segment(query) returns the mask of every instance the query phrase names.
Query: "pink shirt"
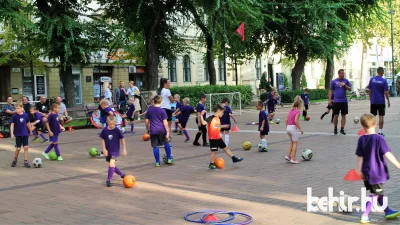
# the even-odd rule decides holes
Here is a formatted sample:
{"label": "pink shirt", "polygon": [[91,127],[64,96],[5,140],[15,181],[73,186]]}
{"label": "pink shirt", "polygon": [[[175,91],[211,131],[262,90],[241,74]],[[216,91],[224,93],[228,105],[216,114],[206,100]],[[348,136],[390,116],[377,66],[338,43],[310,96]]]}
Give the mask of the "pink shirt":
{"label": "pink shirt", "polygon": [[292,109],[289,111],[288,118],[288,125],[295,125],[295,119],[297,114],[301,115],[300,114],[300,111],[297,109]]}

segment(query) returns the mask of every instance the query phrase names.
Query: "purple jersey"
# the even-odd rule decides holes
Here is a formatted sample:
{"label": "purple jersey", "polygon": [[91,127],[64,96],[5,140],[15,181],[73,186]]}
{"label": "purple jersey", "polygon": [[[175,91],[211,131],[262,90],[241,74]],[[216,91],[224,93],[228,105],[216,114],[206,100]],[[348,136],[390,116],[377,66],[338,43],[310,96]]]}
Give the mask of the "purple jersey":
{"label": "purple jersey", "polygon": [[150,133],[151,135],[158,134],[166,134],[166,132],[163,121],[168,119],[166,112],[163,108],[157,107],[150,107],[147,112],[145,118],[150,120],[150,127],[149,125]]}
{"label": "purple jersey", "polygon": [[359,138],[357,146],[356,155],[360,157],[363,157],[362,172],[367,180],[371,184],[380,184],[386,182],[389,178],[388,169],[386,163],[385,154],[391,151],[387,144],[385,140],[381,135],[375,134],[369,135],[364,135]]}
{"label": "purple jersey", "polygon": [[120,139],[123,139],[124,137],[122,133],[119,129],[115,127],[115,128],[111,130],[107,127],[105,127],[100,134],[99,137],[104,140],[106,148],[106,149],[108,152],[109,156],[118,157],[120,154]]}
{"label": "purple jersey", "polygon": [[274,112],[275,110],[275,106],[277,103],[277,99],[274,99],[274,96],[271,94],[269,94],[267,103],[268,111],[270,112]]}
{"label": "purple jersey", "polygon": [[109,112],[112,112],[115,117],[116,115],[114,111],[111,107],[107,107],[103,109],[103,113],[100,115],[104,116],[100,118],[100,119],[102,123],[106,123],[107,119],[108,115],[109,117]]}
{"label": "purple jersey", "polygon": [[[196,108],[197,113],[200,113],[204,110],[206,110],[206,108],[204,104],[198,103],[197,107]],[[204,120],[206,120],[206,112],[203,116]]]}
{"label": "purple jersey", "polygon": [[25,113],[21,114],[14,113],[16,114],[13,114],[9,122],[14,124],[14,136],[28,136],[27,122],[28,124],[29,122],[29,118],[27,114]]}
{"label": "purple jersey", "polygon": [[35,121],[34,122],[38,120],[41,122],[37,123],[37,125],[43,125],[43,117],[42,116],[39,112],[35,112],[34,115]]}
{"label": "purple jersey", "polygon": [[58,114],[50,113],[48,117],[48,121],[51,132],[55,135],[57,135],[61,133],[60,123],[59,122],[59,118]]}
{"label": "purple jersey", "polygon": [[309,94],[307,94],[303,93],[302,95],[301,93],[301,97],[304,103],[304,105],[309,105]]}
{"label": "purple jersey", "polygon": [[371,93],[371,104],[385,104],[385,97],[384,95],[387,90],[388,92],[388,85],[386,80],[381,76],[376,76],[372,78],[371,78],[369,82],[368,88],[370,89]]}
{"label": "purple jersey", "polygon": [[192,106],[188,105],[184,106],[182,106],[180,110],[181,114],[178,117],[179,121],[182,123],[187,123],[190,117],[191,113],[195,112],[194,111],[194,108]]}
{"label": "purple jersey", "polygon": [[232,111],[230,107],[228,106],[224,106],[225,110],[223,116],[221,118],[221,125],[231,124],[230,118],[230,114],[232,114]]}
{"label": "purple jersey", "polygon": [[180,111],[183,106],[181,102],[176,102],[176,110],[178,110],[179,109]]}
{"label": "purple jersey", "polygon": [[341,79],[337,78],[331,82],[330,89],[331,90],[334,92],[334,97],[333,101],[336,103],[341,103],[348,102],[346,94],[347,92],[346,88],[339,85],[342,81],[343,82],[349,87],[351,87],[351,86],[350,82],[346,79],[345,78]]}
{"label": "purple jersey", "polygon": [[135,108],[134,104],[130,104],[128,108],[127,114],[126,114],[128,118],[132,118],[133,116],[134,111],[135,113]]}
{"label": "purple jersey", "polygon": [[258,130],[260,131],[261,126],[263,121],[265,120],[263,130],[263,132],[269,132],[269,125],[267,113],[266,114],[265,110],[261,110],[259,114],[259,119]]}

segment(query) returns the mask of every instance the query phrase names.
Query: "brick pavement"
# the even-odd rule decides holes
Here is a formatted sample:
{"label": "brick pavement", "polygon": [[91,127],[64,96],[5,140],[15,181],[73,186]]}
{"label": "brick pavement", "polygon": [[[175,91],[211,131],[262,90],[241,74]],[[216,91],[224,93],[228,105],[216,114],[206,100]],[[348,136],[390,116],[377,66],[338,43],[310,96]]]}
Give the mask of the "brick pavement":
{"label": "brick pavement", "polygon": [[[22,167],[22,157],[16,169],[10,167],[13,151],[11,139],[0,139],[0,165],[2,182],[0,184],[0,224],[161,224],[182,225],[191,224],[183,220],[183,215],[190,211],[209,209],[217,209],[249,213],[254,219],[253,224],[322,224],[326,225],[357,224],[361,213],[306,213],[306,187],[312,187],[314,196],[327,196],[328,187],[333,187],[335,195],[341,190],[350,195],[359,196],[362,182],[346,182],[342,179],[348,171],[356,166],[356,160],[354,155],[357,139],[356,134],[360,128],[360,124],[352,124],[352,118],[368,111],[369,106],[367,101],[350,102],[350,113],[347,128],[348,136],[334,136],[329,134],[332,130],[328,115],[322,122],[319,117],[325,109],[325,104],[310,106],[311,121],[301,123],[306,133],[301,137],[299,149],[311,148],[315,157],[310,161],[295,165],[287,164],[283,158],[288,148],[288,139],[284,133],[284,118],[288,110],[278,108],[277,114],[282,120],[280,125],[271,125],[272,132],[268,137],[269,153],[259,153],[255,146],[249,151],[243,151],[241,147],[243,141],[250,140],[254,146],[260,141],[255,126],[245,126],[246,122],[256,121],[258,113],[254,110],[250,110],[240,116],[238,125],[242,132],[231,134],[231,148],[234,154],[246,158],[243,162],[233,165],[225,154],[219,153],[225,160],[225,169],[218,171],[207,171],[209,149],[182,143],[185,138],[173,135],[173,154],[176,159],[176,165],[155,168],[150,143],[141,141],[142,128],[137,128],[137,135],[125,135],[128,146],[128,156],[119,159],[117,165],[125,172],[135,176],[138,184],[132,189],[124,189],[118,176],[113,177],[114,188],[106,188],[107,165],[104,158],[90,158],[87,152],[90,147],[100,148],[100,142],[97,136],[98,130],[93,129],[62,133],[60,140],[60,148],[65,162],[45,161],[42,169],[26,169]],[[387,122],[385,127],[386,139],[396,155],[400,158],[400,151],[396,148],[400,143],[398,112],[400,108],[400,99],[392,99],[393,107],[388,109]],[[400,179],[400,173],[390,164],[391,179],[385,186],[385,191],[393,208],[400,208],[398,183]],[[39,157],[47,145],[35,143],[31,145],[30,158]],[[400,220],[387,222],[383,218],[383,213],[373,213],[372,217],[374,224],[400,224]],[[195,122],[191,120],[188,127],[195,128]],[[190,130],[190,134],[193,138],[196,131]]]}

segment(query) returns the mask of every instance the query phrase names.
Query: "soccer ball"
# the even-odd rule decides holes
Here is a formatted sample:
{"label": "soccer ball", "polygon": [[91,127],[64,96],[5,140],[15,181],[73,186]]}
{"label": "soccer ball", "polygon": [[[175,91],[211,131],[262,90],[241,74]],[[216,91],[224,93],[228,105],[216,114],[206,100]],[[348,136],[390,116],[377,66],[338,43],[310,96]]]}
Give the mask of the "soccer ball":
{"label": "soccer ball", "polygon": [[262,145],[262,143],[260,143],[259,145],[258,143],[258,148],[259,152],[267,152],[268,150],[268,148],[267,147],[263,148]]}
{"label": "soccer ball", "polygon": [[280,123],[280,119],[279,118],[275,120],[275,123],[278,124]]}
{"label": "soccer ball", "polygon": [[35,168],[39,168],[43,166],[42,165],[43,163],[41,158],[35,158],[32,163]]}
{"label": "soccer ball", "polygon": [[355,121],[353,122],[357,124],[360,120],[359,117],[354,117],[353,121]]}
{"label": "soccer ball", "polygon": [[310,160],[311,160],[311,159],[313,155],[312,151],[310,149],[306,149],[302,151],[302,158],[307,161]]}
{"label": "soccer ball", "polygon": [[250,150],[252,146],[251,143],[252,142],[246,141],[243,143],[243,146],[244,150]]}

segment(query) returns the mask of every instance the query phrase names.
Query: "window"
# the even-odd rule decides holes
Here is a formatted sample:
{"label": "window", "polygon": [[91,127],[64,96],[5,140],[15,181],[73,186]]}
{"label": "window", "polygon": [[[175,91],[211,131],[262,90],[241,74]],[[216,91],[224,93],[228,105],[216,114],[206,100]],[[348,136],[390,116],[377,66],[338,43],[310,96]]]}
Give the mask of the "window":
{"label": "window", "polygon": [[[79,68],[73,67],[72,70],[72,75],[74,82],[75,94],[76,104],[82,104],[82,99],[81,80],[81,73]],[[62,99],[65,99],[65,96],[63,84],[61,78],[60,80],[60,97],[61,95]]]}
{"label": "window", "polygon": [[204,66],[204,81],[209,81],[209,76],[207,63],[205,63]]}
{"label": "window", "polygon": [[219,68],[219,80],[221,81],[225,81],[224,73],[225,69],[224,61],[223,60],[219,60],[218,64]]}
{"label": "window", "polygon": [[177,82],[176,67],[176,60],[168,60],[168,78],[170,81],[171,82]]}
{"label": "window", "polygon": [[258,57],[256,60],[255,66],[256,70],[256,79],[259,80],[260,80],[261,74],[261,59]]}
{"label": "window", "polygon": [[191,79],[190,58],[188,55],[185,55],[183,59],[183,81],[186,82],[191,82]]}

